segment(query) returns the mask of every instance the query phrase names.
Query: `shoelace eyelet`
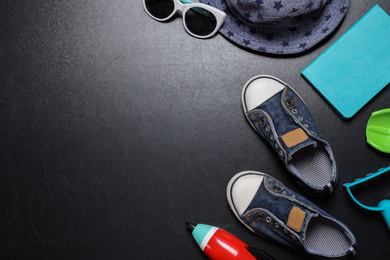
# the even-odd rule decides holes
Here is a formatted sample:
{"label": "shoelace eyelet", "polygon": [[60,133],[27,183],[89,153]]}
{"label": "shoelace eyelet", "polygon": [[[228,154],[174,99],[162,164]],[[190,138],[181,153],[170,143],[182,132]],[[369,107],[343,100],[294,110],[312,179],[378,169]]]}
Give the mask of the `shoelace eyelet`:
{"label": "shoelace eyelet", "polygon": [[277,192],[279,192],[281,189],[281,187],[277,185],[275,185],[274,187],[273,185],[273,190]]}
{"label": "shoelace eyelet", "polygon": [[261,125],[264,125],[265,124],[265,120],[262,116],[262,118],[259,119],[261,120],[259,120]]}
{"label": "shoelace eyelet", "polygon": [[261,221],[263,218],[264,217],[263,214],[259,213],[256,214],[256,219],[259,221]]}

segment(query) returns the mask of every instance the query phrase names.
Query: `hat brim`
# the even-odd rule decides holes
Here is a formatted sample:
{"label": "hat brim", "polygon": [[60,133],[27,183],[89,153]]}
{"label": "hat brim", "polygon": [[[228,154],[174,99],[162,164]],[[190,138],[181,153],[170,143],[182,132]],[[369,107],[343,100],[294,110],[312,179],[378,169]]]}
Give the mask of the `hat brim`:
{"label": "hat brim", "polygon": [[260,52],[275,54],[296,54],[308,50],[325,38],[334,31],[343,19],[347,11],[350,0],[340,0],[334,1],[330,0],[322,9],[312,13],[307,14],[303,17],[299,17],[298,23],[293,26],[287,27],[269,27],[265,24],[250,25],[239,20],[232,12],[229,8],[225,0],[200,0],[201,2],[215,7],[225,12],[226,16],[225,21],[219,32],[229,40],[245,48]]}

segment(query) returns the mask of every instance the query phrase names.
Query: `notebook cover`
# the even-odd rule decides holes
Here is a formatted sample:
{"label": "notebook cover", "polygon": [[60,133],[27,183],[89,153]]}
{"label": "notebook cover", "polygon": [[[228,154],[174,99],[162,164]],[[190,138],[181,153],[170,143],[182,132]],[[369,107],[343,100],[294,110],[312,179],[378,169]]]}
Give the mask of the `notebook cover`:
{"label": "notebook cover", "polygon": [[379,92],[390,83],[390,16],[379,6],[375,5],[345,33],[305,69],[301,73],[333,107],[344,119],[351,118],[368,102]]}

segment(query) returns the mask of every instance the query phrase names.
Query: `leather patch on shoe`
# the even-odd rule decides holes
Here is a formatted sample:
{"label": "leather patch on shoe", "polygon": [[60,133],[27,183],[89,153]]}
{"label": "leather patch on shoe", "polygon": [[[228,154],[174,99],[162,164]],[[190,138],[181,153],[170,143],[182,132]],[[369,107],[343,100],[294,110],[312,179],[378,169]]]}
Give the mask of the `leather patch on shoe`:
{"label": "leather patch on shoe", "polygon": [[306,212],[295,206],[294,206],[290,212],[287,223],[287,227],[288,226],[295,231],[299,233],[300,233],[302,226],[304,220],[306,215]]}
{"label": "leather patch on shoe", "polygon": [[301,128],[297,128],[297,129],[291,131],[287,133],[282,136],[281,137],[284,142],[288,148],[292,148],[294,146],[307,140],[308,140],[308,136],[305,133]]}

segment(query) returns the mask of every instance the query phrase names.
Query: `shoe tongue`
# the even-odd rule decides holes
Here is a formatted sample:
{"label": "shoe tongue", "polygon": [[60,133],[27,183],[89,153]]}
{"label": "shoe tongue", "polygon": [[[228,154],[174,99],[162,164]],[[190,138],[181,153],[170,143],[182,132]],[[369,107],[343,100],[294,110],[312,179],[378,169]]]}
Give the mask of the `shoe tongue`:
{"label": "shoe tongue", "polygon": [[281,138],[285,146],[285,147],[287,154],[288,159],[291,160],[294,153],[302,149],[303,148],[311,145],[315,147],[317,146],[317,142],[312,139],[306,134],[302,128],[297,128],[295,129],[290,131],[282,135]]}

